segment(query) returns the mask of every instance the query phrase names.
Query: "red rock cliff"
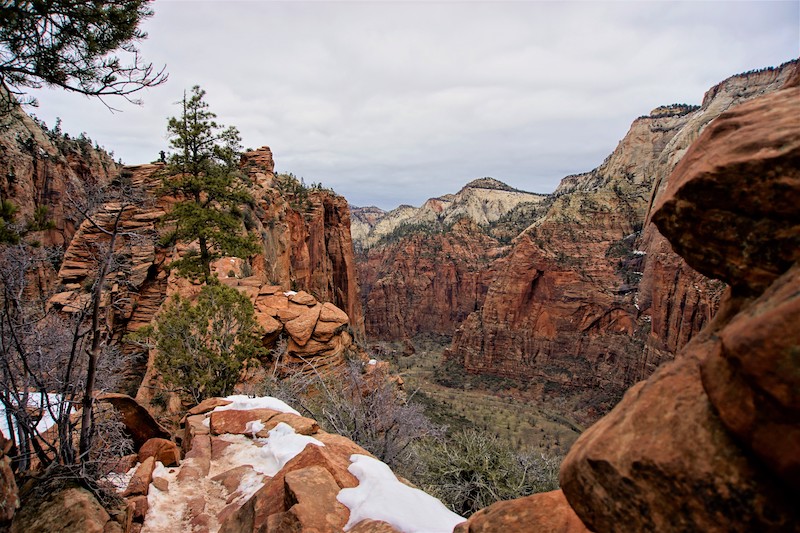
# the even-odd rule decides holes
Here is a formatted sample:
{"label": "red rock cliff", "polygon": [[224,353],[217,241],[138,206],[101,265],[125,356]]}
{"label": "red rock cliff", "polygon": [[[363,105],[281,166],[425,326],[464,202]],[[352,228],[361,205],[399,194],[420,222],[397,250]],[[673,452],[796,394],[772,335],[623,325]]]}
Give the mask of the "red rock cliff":
{"label": "red rock cliff", "polygon": [[794,63],[779,68],[733,77],[714,88],[701,107],[671,106],[654,110],[651,115],[637,119],[617,148],[601,166],[586,174],[566,178],[558,188],[549,211],[516,239],[511,253],[492,266],[497,273],[481,310],[471,314],[458,330],[447,356],[462,363],[468,371],[531,379],[541,393],[576,398],[571,408],[579,418],[589,422],[607,410],[631,384],[650,375],[655,368],[682,346],[714,315],[722,285],[703,278],[674,254],[649,220],[650,205],[662,194],[671,171],[706,125],[732,105],[781,87],[791,73]]}

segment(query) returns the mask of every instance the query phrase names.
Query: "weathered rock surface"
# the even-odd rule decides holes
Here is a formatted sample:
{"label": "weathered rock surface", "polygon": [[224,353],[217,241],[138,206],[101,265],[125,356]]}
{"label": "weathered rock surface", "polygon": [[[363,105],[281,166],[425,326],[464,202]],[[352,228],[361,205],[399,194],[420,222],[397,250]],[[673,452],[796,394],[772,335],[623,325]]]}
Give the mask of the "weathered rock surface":
{"label": "weathered rock surface", "polygon": [[11,467],[11,458],[7,456],[12,447],[13,443],[0,434],[0,528],[4,527],[13,517],[20,504],[18,489],[13,471]]}
{"label": "weathered rock surface", "polygon": [[[633,530],[684,531],[797,531],[800,518],[795,499],[800,461],[800,403],[798,399],[797,325],[800,318],[800,274],[795,247],[784,247],[800,238],[795,209],[790,214],[779,200],[800,195],[797,165],[786,163],[800,142],[800,123],[782,117],[796,108],[800,89],[786,89],[729,110],[703,132],[677,168],[653,218],[659,221],[665,235],[697,269],[722,278],[732,285],[715,318],[679,352],[675,360],[661,367],[652,377],[629,390],[620,404],[580,437],[561,466],[561,486],[570,504],[588,527],[596,531],[616,531],[621,523]],[[788,222],[775,232],[757,230],[771,225],[774,217],[787,217]],[[726,188],[708,196],[710,182],[726,183]],[[682,212],[695,221],[691,224],[676,224]],[[765,199],[776,199],[776,216],[765,204]],[[703,216],[691,210],[698,203],[705,207]],[[742,131],[734,140],[727,136],[731,128]],[[751,247],[762,251],[760,257],[749,256]],[[731,238],[731,232],[740,232],[742,239]],[[691,241],[699,248],[682,248]]]}
{"label": "weathered rock surface", "polygon": [[98,401],[110,403],[119,412],[122,422],[125,426],[133,442],[134,446],[138,449],[148,441],[154,438],[167,439],[171,438],[169,432],[158,423],[153,417],[148,410],[141,405],[134,399],[127,395],[115,393],[103,393],[96,396]]}
{"label": "weathered rock surface", "polygon": [[13,109],[10,114],[3,117],[0,133],[0,193],[4,199],[10,199],[19,210],[15,222],[22,226],[32,219],[37,208],[47,207],[47,218],[55,224],[52,229],[35,231],[35,238],[45,245],[66,245],[80,224],[80,216],[71,204],[71,198],[82,203],[99,188],[107,184],[118,175],[119,167],[105,151],[94,147],[91,140],[84,138],[72,139],[56,131],[43,129],[41,124],[18,109]]}
{"label": "weathered rock surface", "polygon": [[14,533],[43,532],[57,531],[67,533],[123,533],[125,530],[122,524],[113,520],[109,514],[90,492],[81,488],[69,488],[50,495],[48,499],[37,504],[24,505],[13,521],[10,531]]}
{"label": "weathered rock surface", "polygon": [[482,232],[474,223],[463,220],[454,225],[449,232],[442,234],[414,234],[383,246],[379,246],[362,253],[363,259],[358,268],[367,312],[365,324],[367,333],[371,338],[386,339],[402,339],[422,333],[431,333],[450,336],[458,325],[474,310],[480,308],[495,272],[489,264],[509,248]]}
{"label": "weathered rock surface", "polygon": [[[349,470],[352,454],[371,455],[365,450],[345,437],[321,431],[314,421],[307,429],[316,442],[309,442],[292,458],[288,454],[279,470],[265,473],[265,462],[279,458],[288,451],[273,447],[269,454],[257,453],[258,447],[267,446],[274,435],[247,435],[223,433],[222,421],[240,421],[309,420],[290,413],[279,413],[266,409],[205,411],[215,400],[210,400],[199,410],[204,412],[187,416],[184,420],[182,441],[192,443],[180,467],[151,469],[153,459],[140,466],[134,478],[147,479],[148,472],[152,481],[144,490],[148,497],[142,497],[142,481],[131,481],[137,488],[129,493],[128,501],[133,511],[134,528],[138,524],[144,532],[172,533],[193,530],[232,532],[266,531],[280,533],[291,531],[313,533],[342,531],[350,515],[349,509],[337,500],[340,489],[359,486],[359,481]],[[350,531],[389,533],[398,531],[385,522],[364,519]],[[237,422],[232,427],[237,431],[242,424]]]}
{"label": "weathered rock surface", "polygon": [[497,275],[489,287],[483,307],[468,317],[457,331],[449,355],[469,371],[530,379],[532,389],[542,394],[573,398],[571,409],[581,421],[590,422],[609,409],[630,385],[650,375],[659,365],[668,360],[709,321],[717,307],[724,284],[703,278],[674,253],[650,222],[652,202],[659,206],[671,181],[668,176],[706,125],[729,107],[780,88],[795,69],[795,61],[775,69],[732,77],[708,92],[701,107],[672,106],[655,110],[649,116],[638,118],[614,152],[601,166],[589,173],[565,178],[555,193],[549,210],[515,240],[513,250],[491,266]]}
{"label": "weathered rock surface", "polygon": [[454,533],[504,533],[508,532],[525,533],[580,533],[589,531],[575,513],[566,500],[561,490],[544,493],[540,493],[517,499],[498,502],[487,507],[473,514],[468,521],[461,524],[455,528]]}
{"label": "weathered rock surface", "polygon": [[733,108],[711,123],[701,137],[702,142],[682,159],[670,178],[665,195],[655,205],[652,220],[665,235],[670,235],[673,249],[694,268],[708,277],[720,279],[738,288],[760,293],[800,257],[800,186],[800,138],[797,134],[797,118],[800,114],[800,89],[794,88],[777,92]]}

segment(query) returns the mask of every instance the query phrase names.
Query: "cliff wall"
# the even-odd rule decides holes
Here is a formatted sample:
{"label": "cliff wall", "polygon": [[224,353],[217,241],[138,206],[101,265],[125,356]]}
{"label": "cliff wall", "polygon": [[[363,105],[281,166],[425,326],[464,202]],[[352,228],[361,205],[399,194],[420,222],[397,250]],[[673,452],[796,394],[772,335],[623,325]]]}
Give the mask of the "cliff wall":
{"label": "cliff wall", "polygon": [[611,407],[630,385],[650,375],[664,361],[669,359],[713,317],[724,284],[703,278],[677,256],[650,221],[650,208],[667,186],[669,174],[692,143],[715,117],[734,105],[782,87],[797,62],[779,68],[735,76],[710,90],[700,108],[678,105],[659,108],[633,122],[629,132],[603,164],[591,172],[566,178],[555,192],[550,209],[517,238],[509,255],[492,266],[497,275],[490,285],[483,307],[470,315],[458,329],[447,357],[461,363],[469,372],[494,374],[531,380],[542,396],[574,397],[574,405],[568,406],[580,420],[591,421]]}

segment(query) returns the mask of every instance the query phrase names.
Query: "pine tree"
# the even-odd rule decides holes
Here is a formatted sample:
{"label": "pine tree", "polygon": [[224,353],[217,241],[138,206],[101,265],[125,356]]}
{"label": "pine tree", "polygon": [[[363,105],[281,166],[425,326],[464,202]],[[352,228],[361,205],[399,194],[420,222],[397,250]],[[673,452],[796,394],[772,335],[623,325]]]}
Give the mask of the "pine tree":
{"label": "pine tree", "polygon": [[234,127],[224,128],[215,122],[216,115],[209,110],[209,105],[204,101],[205,91],[195,85],[189,98],[184,94],[181,116],[170,118],[168,124],[171,148],[176,151],[169,156],[164,185],[165,192],[176,195],[179,201],[165,218],[174,221],[176,227],[167,239],[188,243],[198,242],[199,250],[193,248],[171,266],[183,275],[191,277],[202,276],[207,283],[211,281],[210,262],[224,255],[244,258],[259,251],[256,240],[250,235],[243,234],[240,206],[253,200],[245,188],[245,182],[238,168],[238,157],[241,149],[239,131]]}

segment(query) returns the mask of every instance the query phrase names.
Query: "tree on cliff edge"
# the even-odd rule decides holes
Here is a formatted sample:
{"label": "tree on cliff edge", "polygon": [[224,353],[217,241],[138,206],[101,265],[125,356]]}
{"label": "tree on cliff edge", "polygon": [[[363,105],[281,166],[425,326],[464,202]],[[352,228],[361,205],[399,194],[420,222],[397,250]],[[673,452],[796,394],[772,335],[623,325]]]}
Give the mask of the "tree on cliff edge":
{"label": "tree on cliff edge", "polygon": [[[13,99],[11,94],[23,103],[36,104],[35,98],[25,97],[25,89],[52,86],[102,99],[106,96],[121,96],[134,103],[139,103],[131,96],[143,88],[157,86],[168,79],[164,69],[156,71],[151,63],[142,63],[135,44],[147,37],[139,28],[140,23],[153,14],[149,7],[150,0],[132,0],[77,2],[73,0],[13,0],[0,3],[0,111],[7,110]],[[127,64],[114,53],[120,50],[128,56]]]}
{"label": "tree on cliff edge", "polygon": [[210,262],[223,255],[245,258],[260,251],[252,236],[244,234],[239,206],[243,203],[252,201],[238,167],[238,160],[241,148],[238,130],[234,127],[223,128],[214,121],[215,115],[204,100],[205,92],[195,85],[189,98],[185,93],[181,102],[182,116],[170,118],[168,124],[171,148],[176,151],[169,156],[164,186],[165,192],[176,195],[179,201],[165,218],[174,222],[175,226],[168,240],[190,243],[197,242],[199,247],[188,250],[181,259],[171,263],[183,275],[194,277],[202,276],[207,284],[211,279]]}

